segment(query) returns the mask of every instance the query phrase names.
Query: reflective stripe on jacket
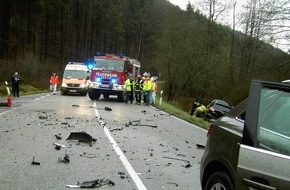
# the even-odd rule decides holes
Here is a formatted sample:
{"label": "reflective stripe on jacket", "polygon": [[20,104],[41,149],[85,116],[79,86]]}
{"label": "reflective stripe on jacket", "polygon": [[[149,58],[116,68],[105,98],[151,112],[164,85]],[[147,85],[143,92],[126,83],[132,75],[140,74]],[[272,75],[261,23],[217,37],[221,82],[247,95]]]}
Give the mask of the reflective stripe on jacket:
{"label": "reflective stripe on jacket", "polygon": [[143,90],[143,80],[137,79],[135,83],[135,87],[134,85],[135,91],[139,91],[138,92]]}

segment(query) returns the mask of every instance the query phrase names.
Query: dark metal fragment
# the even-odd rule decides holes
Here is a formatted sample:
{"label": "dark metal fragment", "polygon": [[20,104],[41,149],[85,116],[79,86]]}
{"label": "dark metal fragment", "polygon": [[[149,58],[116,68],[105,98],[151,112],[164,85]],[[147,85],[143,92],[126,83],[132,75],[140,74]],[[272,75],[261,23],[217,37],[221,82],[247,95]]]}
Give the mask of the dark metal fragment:
{"label": "dark metal fragment", "polygon": [[95,188],[100,187],[104,185],[116,186],[114,185],[116,184],[112,181],[108,179],[104,178],[103,179],[99,179],[91,181],[87,181],[80,183],[76,184],[82,188]]}
{"label": "dark metal fragment", "polygon": [[66,140],[78,140],[80,142],[84,142],[89,144],[92,145],[92,143],[98,141],[95,139],[90,135],[85,132],[71,132],[69,136]]}

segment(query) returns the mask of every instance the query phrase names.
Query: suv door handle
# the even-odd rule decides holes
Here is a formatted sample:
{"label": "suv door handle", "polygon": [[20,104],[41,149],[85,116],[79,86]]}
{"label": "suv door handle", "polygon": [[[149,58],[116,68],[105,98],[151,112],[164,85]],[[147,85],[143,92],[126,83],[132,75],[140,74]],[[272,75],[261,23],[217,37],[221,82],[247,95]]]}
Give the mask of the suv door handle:
{"label": "suv door handle", "polygon": [[[256,189],[265,190],[277,190],[277,188],[267,185],[263,184],[260,182],[254,181],[249,179],[243,178],[242,179],[243,183],[246,185]],[[255,179],[259,179],[261,178],[255,177]],[[261,181],[265,181],[265,179],[261,179]]]}

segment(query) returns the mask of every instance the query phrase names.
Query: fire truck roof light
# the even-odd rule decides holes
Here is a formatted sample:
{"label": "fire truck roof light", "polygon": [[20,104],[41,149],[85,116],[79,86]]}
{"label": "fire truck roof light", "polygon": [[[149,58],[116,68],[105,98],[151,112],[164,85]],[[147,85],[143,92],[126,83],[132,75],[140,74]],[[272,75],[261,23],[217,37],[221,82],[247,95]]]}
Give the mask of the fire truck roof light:
{"label": "fire truck roof light", "polygon": [[97,51],[96,54],[96,56],[101,56],[101,52]]}

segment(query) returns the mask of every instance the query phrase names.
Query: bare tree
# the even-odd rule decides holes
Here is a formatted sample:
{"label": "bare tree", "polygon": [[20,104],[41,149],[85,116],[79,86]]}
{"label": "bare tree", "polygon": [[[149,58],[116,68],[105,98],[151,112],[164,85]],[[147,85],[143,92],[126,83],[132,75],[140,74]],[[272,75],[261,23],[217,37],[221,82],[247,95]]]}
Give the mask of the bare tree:
{"label": "bare tree", "polygon": [[246,10],[243,15],[243,23],[245,36],[244,43],[242,49],[241,66],[240,75],[240,80],[247,76],[249,76],[255,63],[257,52],[260,47],[261,42],[264,41],[271,43],[278,42],[280,37],[284,36],[283,38],[285,41],[285,33],[286,35],[286,39],[289,32],[290,27],[289,18],[289,8],[290,2],[283,1],[267,0],[249,0],[245,6]]}

